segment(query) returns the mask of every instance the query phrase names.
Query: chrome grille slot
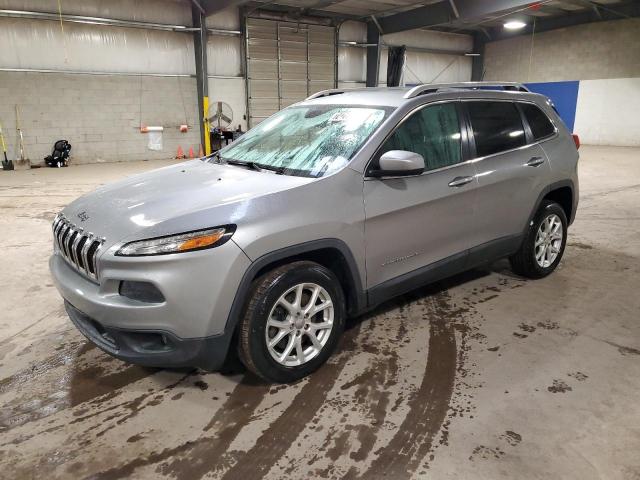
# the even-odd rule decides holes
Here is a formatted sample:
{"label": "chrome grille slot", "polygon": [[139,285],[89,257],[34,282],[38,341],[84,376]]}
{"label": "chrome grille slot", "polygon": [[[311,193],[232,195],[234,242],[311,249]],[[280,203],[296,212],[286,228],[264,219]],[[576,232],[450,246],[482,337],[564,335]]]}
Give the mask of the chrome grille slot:
{"label": "chrome grille slot", "polygon": [[92,280],[98,281],[97,256],[106,239],[95,236],[92,232],[85,232],[83,228],[72,224],[62,214],[58,214],[54,220],[52,227],[54,239],[58,252],[67,262],[71,266],[76,270]]}

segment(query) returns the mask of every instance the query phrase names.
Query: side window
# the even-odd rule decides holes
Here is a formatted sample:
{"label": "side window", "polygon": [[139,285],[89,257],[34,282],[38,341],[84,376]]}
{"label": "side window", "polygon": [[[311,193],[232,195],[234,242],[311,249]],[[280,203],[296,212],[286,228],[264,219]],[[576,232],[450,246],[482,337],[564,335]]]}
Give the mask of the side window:
{"label": "side window", "polygon": [[535,140],[541,139],[550,135],[555,131],[554,127],[547,115],[542,112],[540,108],[535,105],[526,103],[520,103],[521,108],[522,108]]}
{"label": "side window", "polygon": [[459,119],[455,103],[445,103],[430,106],[423,108],[406,119],[386,141],[379,152],[381,154],[391,150],[405,150],[421,154],[425,161],[425,170],[432,170],[461,162],[461,139]]}
{"label": "side window", "polygon": [[477,156],[482,157],[525,145],[526,141],[520,114],[515,104],[508,101],[474,101],[467,104],[474,136]]}

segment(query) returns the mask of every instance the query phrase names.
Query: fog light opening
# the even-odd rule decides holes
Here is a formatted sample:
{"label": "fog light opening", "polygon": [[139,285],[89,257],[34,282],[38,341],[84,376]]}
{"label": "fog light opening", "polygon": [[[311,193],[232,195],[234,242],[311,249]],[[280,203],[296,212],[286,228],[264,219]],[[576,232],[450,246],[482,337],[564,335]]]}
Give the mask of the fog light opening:
{"label": "fog light opening", "polygon": [[133,281],[124,280],[120,282],[119,291],[120,295],[133,300],[148,303],[163,303],[165,299],[161,291],[156,286],[149,282]]}

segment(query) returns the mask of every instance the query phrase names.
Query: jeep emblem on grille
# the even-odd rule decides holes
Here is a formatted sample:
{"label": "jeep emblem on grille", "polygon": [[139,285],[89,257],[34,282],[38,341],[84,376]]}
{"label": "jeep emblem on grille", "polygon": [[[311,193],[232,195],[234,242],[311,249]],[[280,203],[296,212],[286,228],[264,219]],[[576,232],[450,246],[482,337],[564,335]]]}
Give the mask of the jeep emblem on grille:
{"label": "jeep emblem on grille", "polygon": [[82,222],[83,222],[89,219],[89,217],[85,210],[77,214],[77,216],[80,220]]}

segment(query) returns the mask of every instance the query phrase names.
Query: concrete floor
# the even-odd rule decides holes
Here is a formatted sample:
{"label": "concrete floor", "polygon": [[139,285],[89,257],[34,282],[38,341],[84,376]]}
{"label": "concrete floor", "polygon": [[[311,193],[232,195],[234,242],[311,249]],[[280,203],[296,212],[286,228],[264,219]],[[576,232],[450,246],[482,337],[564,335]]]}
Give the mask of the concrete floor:
{"label": "concrete floor", "polygon": [[350,323],[338,353],[321,371],[292,386],[264,386],[232,364],[222,373],[156,371],[120,363],[88,344],[69,322],[48,274],[47,261],[51,248],[50,223],[55,213],[72,199],[106,181],[160,166],[162,162],[96,165],[0,174],[0,337],[0,478],[216,478],[249,480],[256,478],[397,478],[640,479],[640,149],[583,147],[580,160],[581,201],[562,264],[551,277],[528,282],[511,274],[505,261],[417,291]]}

